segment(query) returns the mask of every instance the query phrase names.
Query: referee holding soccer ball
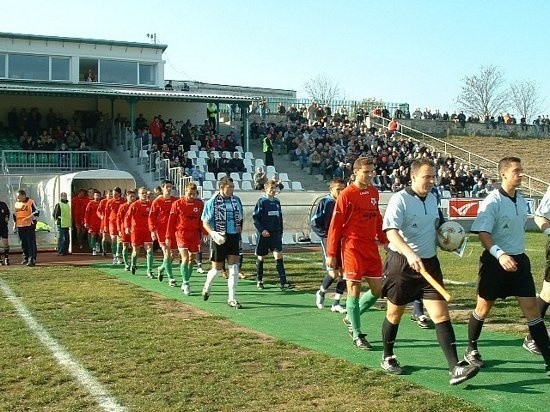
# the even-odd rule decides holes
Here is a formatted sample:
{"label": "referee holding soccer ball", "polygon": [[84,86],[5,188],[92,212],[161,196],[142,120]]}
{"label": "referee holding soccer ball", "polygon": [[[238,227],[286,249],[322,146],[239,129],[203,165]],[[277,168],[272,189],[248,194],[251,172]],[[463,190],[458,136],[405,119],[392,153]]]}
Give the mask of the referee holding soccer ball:
{"label": "referee holding soccer ball", "polygon": [[502,182],[501,189],[493,191],[481,202],[477,216],[471,228],[471,232],[477,232],[482,245],[485,249],[480,258],[477,304],[470,317],[468,328],[468,337],[469,345],[464,359],[472,365],[483,367],[483,362],[477,346],[484,322],[497,299],[504,299],[509,296],[515,296],[524,315],[531,335],[545,360],[546,374],[550,377],[550,346],[549,336],[536,301],[536,292],[529,259],[525,252],[525,225],[528,209],[526,201],[517,190],[522,183],[523,171],[520,158],[515,157],[505,157],[498,163],[498,172]]}

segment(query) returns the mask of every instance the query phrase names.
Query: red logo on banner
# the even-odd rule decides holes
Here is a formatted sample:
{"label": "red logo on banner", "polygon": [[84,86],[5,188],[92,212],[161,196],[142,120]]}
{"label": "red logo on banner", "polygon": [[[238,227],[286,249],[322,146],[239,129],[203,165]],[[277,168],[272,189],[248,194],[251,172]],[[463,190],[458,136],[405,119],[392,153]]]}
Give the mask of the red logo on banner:
{"label": "red logo on banner", "polygon": [[462,198],[451,198],[449,201],[449,217],[470,217],[474,218],[477,217],[478,210],[479,204],[481,200],[470,199]]}

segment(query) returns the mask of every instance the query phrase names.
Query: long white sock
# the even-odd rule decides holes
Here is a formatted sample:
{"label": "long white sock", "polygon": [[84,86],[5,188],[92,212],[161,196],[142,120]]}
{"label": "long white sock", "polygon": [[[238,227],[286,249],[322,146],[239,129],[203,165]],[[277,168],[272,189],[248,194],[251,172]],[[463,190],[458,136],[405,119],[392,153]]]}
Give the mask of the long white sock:
{"label": "long white sock", "polygon": [[209,292],[211,287],[212,283],[216,277],[220,274],[220,271],[217,270],[213,268],[207,272],[207,275],[205,283],[203,289],[204,290],[208,292]]}
{"label": "long white sock", "polygon": [[238,270],[239,272],[238,264],[233,264],[228,266],[228,301],[232,301],[236,300],[235,293],[237,288],[238,282]]}

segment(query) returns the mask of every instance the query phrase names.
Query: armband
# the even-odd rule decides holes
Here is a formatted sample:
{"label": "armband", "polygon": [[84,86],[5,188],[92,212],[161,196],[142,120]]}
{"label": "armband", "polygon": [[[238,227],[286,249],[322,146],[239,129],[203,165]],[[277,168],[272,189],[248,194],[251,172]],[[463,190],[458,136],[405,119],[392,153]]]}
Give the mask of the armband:
{"label": "armband", "polygon": [[505,252],[497,245],[493,245],[490,249],[489,251],[491,255],[492,255],[498,260]]}
{"label": "armband", "polygon": [[550,237],[550,227],[546,228],[543,232],[543,234],[549,237]]}

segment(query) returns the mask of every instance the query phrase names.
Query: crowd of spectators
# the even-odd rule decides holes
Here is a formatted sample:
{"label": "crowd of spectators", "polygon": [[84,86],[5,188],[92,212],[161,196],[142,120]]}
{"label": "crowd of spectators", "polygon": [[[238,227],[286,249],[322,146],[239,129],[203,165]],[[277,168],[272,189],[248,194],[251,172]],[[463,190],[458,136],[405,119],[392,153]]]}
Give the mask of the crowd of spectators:
{"label": "crowd of spectators", "polygon": [[68,119],[50,109],[47,114],[43,117],[38,108],[27,109],[22,107],[19,111],[14,107],[8,114],[7,128],[12,135],[18,136],[21,149],[28,151],[38,150],[43,151],[66,150],[89,150],[93,146],[101,149],[105,149],[110,146],[110,123],[102,113],[90,111],[86,112],[75,112],[72,118]]}
{"label": "crowd of spectators", "polygon": [[278,123],[252,122],[250,128],[251,138],[260,138],[265,135],[272,139],[277,155],[287,154],[291,161],[296,161],[300,167],[312,174],[321,174],[326,181],[336,177],[350,179],[352,172],[352,165],[358,156],[369,156],[374,159],[376,172],[373,182],[380,191],[397,191],[410,184],[410,166],[413,160],[419,157],[430,157],[437,166],[437,187],[442,191],[448,191],[453,196],[462,196],[473,193],[476,187],[475,195],[482,197],[486,195],[488,178],[479,169],[471,169],[469,165],[456,162],[452,155],[445,156],[398,134],[397,128],[385,130],[367,127],[364,123],[344,118],[331,118],[329,122],[322,123],[315,120],[311,122],[306,119]]}

